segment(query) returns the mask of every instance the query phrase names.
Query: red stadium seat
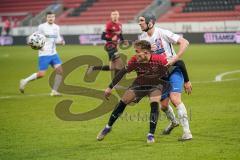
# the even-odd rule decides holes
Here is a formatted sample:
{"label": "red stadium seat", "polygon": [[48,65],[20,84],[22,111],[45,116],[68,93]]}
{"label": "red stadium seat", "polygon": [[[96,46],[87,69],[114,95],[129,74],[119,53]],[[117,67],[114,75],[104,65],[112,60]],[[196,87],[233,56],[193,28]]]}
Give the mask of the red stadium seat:
{"label": "red stadium seat", "polygon": [[86,9],[87,10],[83,12],[78,16],[69,16],[61,17],[58,21],[58,23],[63,24],[93,24],[104,23],[108,20],[110,16],[110,12],[114,10],[118,10],[120,13],[120,21],[123,22],[127,22],[134,19],[134,18],[141,10],[145,9],[148,5],[152,3],[153,0],[137,0],[139,1],[131,0],[123,0],[119,1],[107,0],[101,0],[97,1],[91,6]]}
{"label": "red stadium seat", "polygon": [[[52,4],[54,4],[57,2],[54,0],[44,0],[38,1],[34,0],[20,0],[22,1],[16,0],[1,0],[0,11],[0,16],[4,16],[3,19],[8,18],[14,19],[20,21],[24,19],[24,17],[25,17],[30,14],[35,15],[39,13],[47,7]],[[65,9],[72,8],[76,8],[80,6],[85,0],[64,0],[60,1],[64,6]]]}
{"label": "red stadium seat", "polygon": [[219,0],[220,1],[214,0],[211,1],[205,0],[200,1],[196,0],[171,0],[171,2],[175,3],[175,6],[174,6],[165,14],[159,17],[157,21],[160,22],[167,22],[188,21],[212,21],[233,20],[240,20],[240,5],[236,5],[240,2],[236,0],[229,1]]}

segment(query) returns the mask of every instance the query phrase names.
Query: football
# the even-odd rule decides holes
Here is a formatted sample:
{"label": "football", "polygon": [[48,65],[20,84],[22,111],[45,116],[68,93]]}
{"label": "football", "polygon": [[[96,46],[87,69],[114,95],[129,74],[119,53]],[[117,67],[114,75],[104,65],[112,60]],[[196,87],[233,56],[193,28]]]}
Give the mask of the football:
{"label": "football", "polygon": [[29,36],[28,41],[28,45],[30,45],[32,49],[37,50],[41,49],[45,44],[46,38],[43,34],[37,33],[33,33],[33,34]]}

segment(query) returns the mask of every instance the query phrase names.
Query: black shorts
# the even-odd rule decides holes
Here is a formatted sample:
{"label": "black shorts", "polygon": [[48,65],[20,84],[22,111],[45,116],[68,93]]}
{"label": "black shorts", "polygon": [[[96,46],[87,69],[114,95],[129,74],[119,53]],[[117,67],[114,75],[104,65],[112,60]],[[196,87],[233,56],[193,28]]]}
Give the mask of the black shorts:
{"label": "black shorts", "polygon": [[120,54],[119,56],[117,47],[113,46],[107,46],[109,47],[105,46],[105,49],[108,54],[109,60],[109,61],[113,61],[118,58],[120,57]]}
{"label": "black shorts", "polygon": [[129,88],[129,90],[131,90],[135,93],[136,97],[134,101],[132,102],[137,103],[143,98],[143,97],[151,95],[150,94],[150,93],[156,90],[160,90],[162,92],[162,96],[163,94],[167,94],[171,89],[171,86],[169,82],[162,80],[160,80],[158,85],[138,85],[133,83]]}

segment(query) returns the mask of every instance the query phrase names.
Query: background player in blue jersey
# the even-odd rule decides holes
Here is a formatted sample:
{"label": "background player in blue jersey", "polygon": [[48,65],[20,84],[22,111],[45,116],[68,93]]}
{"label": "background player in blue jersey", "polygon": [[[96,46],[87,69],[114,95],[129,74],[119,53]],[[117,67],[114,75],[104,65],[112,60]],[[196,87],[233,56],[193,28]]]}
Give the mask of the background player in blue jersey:
{"label": "background player in blue jersey", "polygon": [[59,26],[54,23],[55,19],[55,14],[51,12],[47,12],[46,15],[46,22],[38,26],[38,32],[46,36],[46,41],[44,47],[39,50],[38,53],[39,58],[38,59],[38,72],[34,73],[28,77],[26,78],[21,80],[20,83],[19,89],[23,94],[24,92],[25,86],[31,81],[41,78],[45,75],[46,70],[47,70],[49,65],[50,65],[55,69],[57,74],[55,78],[54,85],[50,94],[52,96],[60,96],[61,94],[57,91],[60,84],[62,80],[62,76],[63,70],[61,66],[62,63],[60,59],[56,50],[56,44],[60,44],[64,45],[65,43],[63,39],[62,38],[61,39]]}

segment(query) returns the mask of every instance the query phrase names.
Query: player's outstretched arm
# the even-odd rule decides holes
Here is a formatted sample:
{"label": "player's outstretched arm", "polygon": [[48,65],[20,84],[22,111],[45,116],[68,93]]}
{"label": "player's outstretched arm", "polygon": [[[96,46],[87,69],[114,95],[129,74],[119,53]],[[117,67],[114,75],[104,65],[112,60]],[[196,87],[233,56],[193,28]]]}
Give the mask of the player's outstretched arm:
{"label": "player's outstretched arm", "polygon": [[179,50],[177,54],[175,55],[177,56],[175,56],[169,60],[167,65],[170,66],[168,65],[172,65],[182,57],[182,56],[189,44],[188,40],[184,39],[186,38],[180,37],[178,41],[177,40],[177,44],[179,44]]}
{"label": "player's outstretched arm", "polygon": [[119,71],[118,73],[113,79],[109,86],[109,88],[113,89],[112,88],[123,78],[123,76],[128,72],[125,66],[124,68]]}
{"label": "player's outstretched arm", "polygon": [[178,43],[180,47],[178,52],[177,55],[178,58],[182,58],[181,57],[185,51],[189,44],[188,40],[184,39],[186,38],[180,37],[177,43]]}
{"label": "player's outstretched arm", "polygon": [[119,71],[117,75],[113,78],[112,82],[111,82],[106,90],[105,89],[104,95],[107,100],[108,100],[108,98],[111,94],[112,89],[123,77],[127,72],[127,69],[124,67],[123,69]]}

